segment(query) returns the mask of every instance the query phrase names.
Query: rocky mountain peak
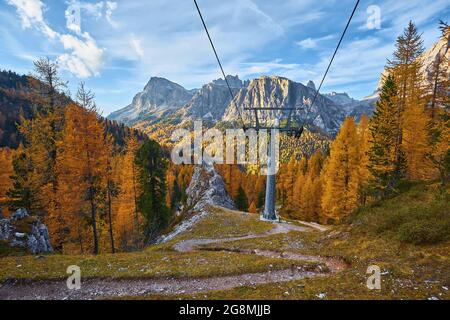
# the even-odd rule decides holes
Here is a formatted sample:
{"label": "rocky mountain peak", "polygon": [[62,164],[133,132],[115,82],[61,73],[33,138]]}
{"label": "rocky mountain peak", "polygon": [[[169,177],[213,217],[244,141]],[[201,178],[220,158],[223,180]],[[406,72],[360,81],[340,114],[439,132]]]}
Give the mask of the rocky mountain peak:
{"label": "rocky mountain peak", "polygon": [[[191,117],[196,118],[208,119],[214,122],[219,121],[222,117],[226,108],[231,100],[231,95],[224,79],[220,78],[205,85],[199,90],[195,94],[183,109],[184,117],[186,119]],[[234,76],[228,75],[226,78],[234,95],[244,86],[244,83],[240,80],[238,76]]]}
{"label": "rocky mountain peak", "polygon": [[112,120],[117,120],[131,125],[135,123],[151,113],[157,115],[169,109],[179,109],[187,103],[191,99],[194,94],[194,91],[190,91],[178,84],[164,78],[156,77],[151,77],[149,81],[144,88],[144,90],[135,95],[131,104],[124,108],[110,114],[108,118]]}
{"label": "rocky mountain peak", "polygon": [[150,79],[145,86],[143,91],[155,90],[155,89],[163,87],[167,87],[167,89],[175,90],[180,89],[184,89],[182,86],[169,80],[165,78],[159,77],[151,77]]}
{"label": "rocky mountain peak", "polygon": [[309,80],[307,84],[307,87],[311,89],[316,90],[316,88],[315,83],[311,80]]}
{"label": "rocky mountain peak", "polygon": [[[235,88],[241,88],[243,85],[242,79],[241,81],[238,76],[227,75],[226,78],[230,87]],[[226,86],[226,82],[224,79],[220,78],[219,79],[213,80],[212,83],[216,85],[221,85]]]}
{"label": "rocky mountain peak", "polygon": [[[284,109],[296,108],[297,110],[293,113],[294,117],[304,124],[310,124],[325,130],[331,133],[336,133],[344,116],[344,112],[331,100],[319,94],[314,105],[310,105],[314,95],[314,91],[300,83],[295,82],[286,78],[277,76],[263,76],[250,81],[249,85],[241,89],[234,99],[227,108],[223,119],[226,121],[235,121],[238,117],[238,108],[239,108],[245,123],[255,123],[255,116],[253,112],[244,110],[244,109],[261,108],[270,108],[274,107]],[[260,121],[266,125],[273,125],[276,119],[287,119],[289,112],[281,110],[270,110],[266,111],[258,111],[258,117]]]}

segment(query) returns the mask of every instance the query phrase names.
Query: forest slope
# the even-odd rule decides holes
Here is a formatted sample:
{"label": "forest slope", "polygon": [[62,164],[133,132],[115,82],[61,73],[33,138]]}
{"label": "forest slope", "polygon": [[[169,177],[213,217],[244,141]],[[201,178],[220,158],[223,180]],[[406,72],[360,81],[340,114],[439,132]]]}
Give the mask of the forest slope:
{"label": "forest slope", "polygon": [[[51,288],[48,283],[59,283],[60,297],[94,298],[99,297],[127,297],[159,299],[175,298],[262,299],[315,299],[376,298],[399,299],[403,298],[438,299],[449,299],[448,289],[450,285],[449,232],[450,223],[448,197],[433,184],[409,184],[403,186],[399,195],[394,198],[370,205],[354,213],[345,224],[332,227],[323,232],[305,226],[300,222],[292,221],[283,232],[270,231],[279,228],[270,223],[259,221],[257,215],[215,208],[204,218],[189,230],[166,243],[151,246],[140,252],[87,256],[48,255],[38,258],[30,256],[13,256],[0,258],[1,279],[0,296],[8,298],[15,292],[26,295],[41,285]],[[86,283],[88,296],[76,296],[65,289],[65,267],[76,263],[82,268]],[[367,276],[366,271],[369,265],[378,265],[381,269],[381,290],[369,290],[366,285]],[[191,239],[197,239],[196,247],[177,251],[176,245]],[[192,284],[194,289],[186,290]]]}

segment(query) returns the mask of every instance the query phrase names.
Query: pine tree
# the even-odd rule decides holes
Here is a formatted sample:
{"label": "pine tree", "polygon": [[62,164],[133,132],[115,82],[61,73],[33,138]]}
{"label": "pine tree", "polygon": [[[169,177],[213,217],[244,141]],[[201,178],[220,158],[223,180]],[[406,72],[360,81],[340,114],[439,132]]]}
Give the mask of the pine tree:
{"label": "pine tree", "polygon": [[420,67],[420,62],[417,58],[424,52],[423,41],[414,23],[411,20],[401,36],[399,36],[396,41],[396,49],[393,55],[393,59],[388,61],[388,72],[394,75],[395,79],[398,84],[398,101],[401,114],[405,107],[408,95],[408,91],[410,91],[409,85],[412,84],[411,79],[417,72]]}
{"label": "pine tree", "polygon": [[138,150],[136,156],[136,165],[138,169],[138,179],[140,186],[140,193],[138,197],[138,209],[142,214],[145,220],[145,235],[148,241],[153,238],[164,228],[168,225],[170,218],[170,211],[165,204],[166,192],[166,180],[165,180],[167,165],[164,159],[161,148],[155,141],[150,140],[146,140]]}
{"label": "pine tree", "polygon": [[387,196],[390,193],[395,191],[399,180],[403,175],[405,162],[402,149],[398,150],[398,138],[400,129],[398,113],[399,113],[397,98],[398,93],[396,84],[392,76],[388,75],[384,82],[380,95],[380,99],[376,105],[376,109],[369,123],[370,137],[370,145],[368,153],[369,157],[369,170],[373,178],[370,185],[375,197],[379,198]]}
{"label": "pine tree", "polygon": [[241,211],[247,212],[248,210],[248,200],[244,190],[241,185],[239,185],[235,199],[235,203],[238,209]]}
{"label": "pine tree", "polygon": [[432,164],[438,171],[441,184],[443,185],[447,184],[450,180],[450,149],[449,145],[450,137],[450,113],[444,110],[440,110],[435,124],[433,125],[431,135],[431,149],[427,155]]}
{"label": "pine tree", "polygon": [[[398,119],[397,124],[398,128],[397,133],[395,149],[395,157],[398,168],[400,163],[404,161],[405,153],[405,147],[408,151],[409,162],[416,163],[421,156],[417,156],[409,151],[414,150],[413,142],[408,135],[408,140],[403,141],[404,129],[409,130],[417,119],[419,106],[422,93],[420,86],[422,77],[420,73],[421,63],[418,57],[424,52],[423,41],[414,23],[410,21],[403,34],[398,37],[396,43],[396,49],[393,55],[393,60],[388,61],[388,72],[394,76],[397,87],[397,111],[395,115]],[[405,110],[409,115],[405,117]],[[407,170],[410,175],[412,170]]]}
{"label": "pine tree", "polygon": [[[450,180],[450,150],[448,141],[450,141],[450,118],[449,114],[450,104],[450,80],[448,76],[449,61],[446,56],[450,46],[447,44],[446,48],[438,54],[432,66],[429,80],[431,84],[429,89],[430,95],[429,99],[430,101],[429,105],[431,121],[430,128],[430,140],[431,144],[430,149],[427,154],[427,158],[438,173],[442,185],[445,184]],[[445,23],[441,21],[440,26],[442,33],[441,37],[445,39],[450,39],[450,27]]]}
{"label": "pine tree", "polygon": [[331,145],[330,156],[324,170],[324,187],[322,201],[322,208],[325,216],[328,220],[335,221],[339,221],[357,207],[358,193],[358,178],[357,169],[359,164],[356,126],[353,118],[347,118],[344,122],[336,138]]}
{"label": "pine tree", "polygon": [[13,175],[14,171],[12,160],[13,158],[13,151],[8,148],[1,148],[0,151],[0,206],[7,200],[7,191],[12,188],[12,183],[11,176]]}
{"label": "pine tree", "polygon": [[[86,91],[82,83],[77,93],[78,104],[71,104],[65,107],[65,122],[63,138],[58,150],[58,171],[61,183],[59,187],[61,193],[65,194],[69,197],[62,203],[66,209],[63,214],[52,216],[49,226],[50,231],[59,234],[58,228],[68,224],[73,230],[78,229],[79,220],[85,221],[90,226],[92,234],[92,250],[94,254],[99,253],[99,226],[100,212],[107,210],[106,200],[108,180],[108,142],[104,124],[100,119],[93,99],[93,95],[90,91]],[[67,213],[77,213],[77,218],[67,215]]]}
{"label": "pine tree", "polygon": [[20,208],[25,208],[29,212],[35,212],[41,208],[38,207],[37,196],[37,191],[32,186],[30,179],[30,173],[32,170],[32,165],[31,161],[25,152],[18,152],[13,158],[12,164],[14,173],[11,177],[12,185],[10,189],[6,193],[8,200],[8,205],[14,210]]}

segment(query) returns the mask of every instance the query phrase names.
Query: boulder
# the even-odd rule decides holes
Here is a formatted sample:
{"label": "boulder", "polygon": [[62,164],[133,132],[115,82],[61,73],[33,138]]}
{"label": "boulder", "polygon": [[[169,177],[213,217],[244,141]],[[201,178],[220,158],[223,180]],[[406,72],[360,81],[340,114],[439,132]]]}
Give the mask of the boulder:
{"label": "boulder", "polygon": [[16,212],[12,214],[11,218],[14,220],[19,220],[23,219],[28,216],[27,210],[23,208],[21,208],[14,211]]}
{"label": "boulder", "polygon": [[187,197],[187,205],[189,209],[186,214],[186,218],[174,228],[171,232],[156,239],[155,243],[163,243],[169,241],[179,234],[184,232],[189,229],[209,213],[209,206],[216,207],[222,207],[234,210],[236,209],[235,204],[227,192],[222,178],[216,171],[213,166],[204,164],[195,168],[189,187],[186,189]]}
{"label": "boulder", "polygon": [[218,206],[230,209],[236,209],[235,204],[227,192],[222,178],[216,171],[213,166],[210,166],[205,164],[195,168],[190,184],[186,191],[188,196],[187,201],[187,206],[193,206],[193,211],[202,211],[206,205]]}
{"label": "boulder", "polygon": [[29,215],[26,209],[21,208],[12,214],[10,218],[6,218],[0,219],[0,240],[8,242],[10,246],[26,249],[28,251],[33,254],[45,253],[52,252],[53,250],[50,243],[50,239],[47,227],[37,218]]}

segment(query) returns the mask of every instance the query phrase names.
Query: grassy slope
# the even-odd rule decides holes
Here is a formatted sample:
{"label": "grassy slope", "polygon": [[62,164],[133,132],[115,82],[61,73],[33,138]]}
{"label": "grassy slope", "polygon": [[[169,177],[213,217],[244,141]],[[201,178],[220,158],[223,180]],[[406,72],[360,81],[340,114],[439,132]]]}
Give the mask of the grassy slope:
{"label": "grassy slope", "polygon": [[[266,249],[281,251],[290,251],[313,255],[338,256],[346,260],[350,266],[347,270],[328,276],[289,282],[252,286],[245,286],[229,290],[210,292],[206,294],[174,296],[149,296],[150,299],[184,298],[243,299],[318,299],[319,293],[325,293],[327,299],[359,298],[366,299],[391,299],[412,298],[425,299],[433,296],[442,299],[450,299],[449,292],[442,287],[450,288],[450,240],[446,239],[446,228],[450,226],[448,198],[436,196],[436,186],[418,184],[404,187],[401,193],[395,198],[371,205],[356,212],[346,224],[334,227],[325,233],[316,232],[279,234],[261,238],[207,245],[205,249],[231,248]],[[166,244],[153,246],[141,252],[93,256],[72,256],[50,255],[40,259],[29,256],[0,258],[0,281],[9,278],[66,278],[65,269],[69,264],[79,264],[84,276],[99,277],[202,277],[264,271],[272,264],[274,269],[290,266],[292,262],[287,260],[271,259],[246,254],[211,251],[180,253],[172,251],[170,246],[181,239],[237,236],[263,232],[271,228],[272,224],[258,221],[257,215],[244,215],[232,212],[215,211],[210,217],[203,220],[191,230]],[[382,290],[368,290],[366,286],[366,269],[371,264],[380,265],[382,273]],[[414,227],[409,237],[404,237],[405,226],[426,226],[426,231]],[[428,242],[440,242],[432,244],[414,244],[417,240]]]}
{"label": "grassy slope", "polygon": [[271,223],[260,221],[258,215],[245,213],[237,211],[233,211],[220,209],[212,209],[212,212],[203,219],[191,230],[181,236],[182,239],[219,238],[225,238],[245,236],[249,234],[253,234],[262,233],[271,229],[275,226]]}
{"label": "grassy slope", "polygon": [[[450,299],[449,291],[444,288],[450,289],[450,241],[445,239],[445,235],[450,236],[449,232],[441,234],[442,239],[439,243],[417,245],[406,242],[402,237],[402,227],[413,224],[422,225],[432,222],[436,227],[429,232],[434,235],[441,226],[449,226],[450,212],[448,198],[437,196],[436,186],[419,184],[402,187],[402,192],[395,198],[363,208],[352,216],[348,224],[335,227],[324,233],[301,233],[291,232],[287,234],[274,235],[263,239],[251,239],[220,244],[220,247],[231,248],[267,249],[283,251],[287,250],[309,254],[327,256],[341,256],[351,265],[348,269],[339,273],[323,277],[278,284],[269,284],[250,287],[242,287],[229,290],[212,292],[205,295],[182,296],[183,298],[234,299],[318,299],[320,293],[325,293],[327,299],[425,299],[433,297],[441,299]],[[382,273],[381,290],[368,290],[366,286],[367,277],[366,272],[368,266],[374,264],[380,266]],[[423,237],[426,241],[430,237]],[[157,296],[149,298],[163,298]]]}
{"label": "grassy slope", "polygon": [[[262,232],[273,228],[273,224],[259,221],[257,216],[234,212],[215,210],[212,214],[201,221],[192,229],[166,244],[152,246],[141,252],[112,254],[70,256],[55,254],[36,257],[27,255],[11,256],[0,258],[0,282],[10,279],[61,279],[67,277],[66,268],[70,265],[77,265],[81,268],[83,277],[147,278],[158,277],[206,277],[249,273],[288,268],[292,266],[292,261],[240,254],[231,252],[211,252],[207,251],[199,252],[180,253],[172,250],[172,245],[183,239],[190,238],[199,238],[237,236]],[[293,265],[304,265],[300,262]]]}

